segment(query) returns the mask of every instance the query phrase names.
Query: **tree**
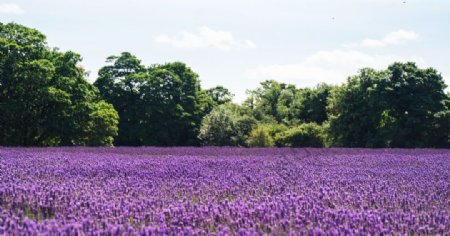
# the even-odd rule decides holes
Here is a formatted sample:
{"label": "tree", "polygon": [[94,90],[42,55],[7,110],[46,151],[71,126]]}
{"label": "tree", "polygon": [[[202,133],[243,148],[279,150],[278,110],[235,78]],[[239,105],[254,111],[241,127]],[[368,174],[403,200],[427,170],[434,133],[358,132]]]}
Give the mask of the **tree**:
{"label": "tree", "polygon": [[385,106],[383,98],[383,90],[377,87],[384,87],[387,82],[386,72],[382,71],[377,71],[368,68],[360,70],[358,75],[350,77],[346,84],[335,90],[330,99],[330,136],[334,146],[355,147],[382,147],[386,145],[384,137],[379,137],[378,129],[381,119],[381,115]]}
{"label": "tree", "polygon": [[100,101],[100,102],[92,104],[94,107],[89,115],[90,117],[88,125],[86,128],[88,131],[88,140],[86,144],[92,146],[111,146],[114,140],[113,137],[117,135],[118,129],[118,123],[119,118],[118,114],[114,109],[112,105],[104,101]]}
{"label": "tree", "polygon": [[234,96],[228,89],[222,86],[217,86],[206,90],[206,92],[212,99],[215,103],[215,104],[220,105],[231,102]]}
{"label": "tree", "polygon": [[299,90],[295,101],[293,101],[292,108],[293,118],[298,119],[303,122],[314,122],[320,124],[328,120],[327,106],[328,104],[328,98],[333,88],[332,86],[325,84],[319,84],[318,86],[312,89],[307,88]]}
{"label": "tree", "polygon": [[362,69],[358,75],[349,78],[347,83],[336,91],[330,100],[330,110],[332,114],[330,122],[330,132],[334,145],[357,147],[430,147],[447,145],[436,141],[437,137],[448,137],[449,131],[445,123],[446,112],[449,108],[446,102],[448,98],[444,92],[445,86],[441,75],[431,68],[425,69],[420,69],[413,63],[395,63],[386,70],[376,71],[372,69]]}
{"label": "tree", "polygon": [[250,96],[244,103],[245,106],[252,109],[254,117],[261,121],[268,122],[274,121],[279,122],[285,121],[290,119],[290,115],[289,110],[293,100],[295,96],[296,91],[295,86],[277,82],[273,80],[269,80],[267,81],[261,82],[261,87],[254,90],[248,92]]}
{"label": "tree", "polygon": [[[387,106],[385,112],[388,118],[381,130],[385,132],[389,141],[389,146],[394,147],[404,147],[408,148],[415,147],[429,147],[434,146],[433,138],[434,134],[429,131],[436,131],[435,128],[440,126],[438,117],[441,113],[450,110],[446,103],[447,97],[444,91],[446,86],[442,77],[437,71],[431,68],[423,69],[418,68],[414,63],[395,63],[388,67],[389,82],[386,88],[387,92],[386,101]],[[449,130],[442,127],[441,132],[449,134]]]}
{"label": "tree", "polygon": [[[429,131],[429,143],[431,143],[427,146],[432,146],[440,148],[450,148],[450,111],[448,108],[447,110],[436,113],[434,116],[436,122],[434,123],[432,128]],[[450,107],[450,102],[447,102],[447,107]]]}
{"label": "tree", "polygon": [[276,115],[278,121],[283,123],[286,124],[291,124],[295,118],[295,114],[293,112],[293,108],[294,102],[297,98],[298,94],[298,90],[292,85],[286,87],[282,85],[282,87],[284,87],[281,92],[279,98],[278,96]]}
{"label": "tree", "polygon": [[210,112],[210,98],[205,91],[201,89],[199,77],[192,69],[185,64],[180,62],[174,62],[172,63],[168,63],[161,65],[153,65],[149,70],[153,70],[164,69],[173,73],[181,80],[179,91],[175,90],[171,90],[171,96],[174,97],[179,96],[179,100],[176,105],[178,109],[182,111],[178,118],[176,117],[173,119],[177,122],[171,126],[172,128],[172,141],[166,145],[174,146],[197,145],[199,144],[198,136],[201,123],[203,117]]}
{"label": "tree", "polygon": [[[98,98],[98,90],[86,81],[84,71],[78,64],[81,60],[80,56],[73,52],[60,52],[55,49],[48,48],[45,36],[38,31],[14,23],[6,24],[0,24],[0,111],[2,115],[0,119],[0,145],[15,146],[84,145],[111,145],[111,141],[116,134],[115,130],[116,118],[114,109],[106,104]],[[111,115],[111,117],[103,116],[96,116],[96,112]],[[93,134],[94,130],[103,130],[109,132]]]}
{"label": "tree", "polygon": [[215,109],[209,114],[204,117],[201,127],[199,137],[204,145],[215,146],[233,146],[237,145],[237,138],[236,123],[235,119],[233,115],[229,110],[222,106],[220,106]]}
{"label": "tree", "polygon": [[249,115],[241,115],[243,116],[238,116],[236,119],[235,125],[237,133],[237,138],[236,138],[238,146],[247,146],[247,141],[251,132],[258,124],[257,120],[253,117]]}
{"label": "tree", "polygon": [[245,113],[244,109],[235,104],[227,103],[229,104],[224,104],[217,107],[209,114],[204,117],[201,127],[199,137],[203,144],[217,146],[246,146],[246,141],[250,133],[257,124],[257,121],[252,117]]}
{"label": "tree", "polygon": [[180,62],[169,63],[162,65],[153,65],[146,69],[137,58],[129,53],[123,53],[119,56],[109,57],[107,61],[109,64],[101,69],[97,80],[94,84],[98,87],[103,98],[114,105],[120,115],[119,130],[119,136],[116,141],[116,145],[127,145],[138,146],[143,145],[166,146],[174,146],[195,145],[199,144],[198,136],[201,119],[212,109],[212,99],[201,89],[197,74],[184,64]]}

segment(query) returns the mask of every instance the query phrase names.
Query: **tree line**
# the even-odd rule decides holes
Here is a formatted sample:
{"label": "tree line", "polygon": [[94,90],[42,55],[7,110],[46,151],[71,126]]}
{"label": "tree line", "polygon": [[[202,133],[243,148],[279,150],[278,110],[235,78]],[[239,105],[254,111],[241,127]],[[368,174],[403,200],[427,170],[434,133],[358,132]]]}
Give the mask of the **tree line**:
{"label": "tree line", "polygon": [[73,51],[64,52],[48,46],[45,35],[38,31],[15,23],[0,24],[0,146],[197,146],[201,145],[228,146],[330,147],[427,147],[450,148],[450,95],[444,91],[446,86],[442,77],[434,68],[418,68],[415,63],[394,63],[384,70],[362,69],[355,75],[348,78],[347,82],[339,86],[320,84],[313,88],[301,88],[272,80],[262,82],[258,88],[248,91],[247,99],[241,104],[233,103],[233,94],[222,86],[206,89],[201,88],[198,74],[182,62],[176,62],[146,66],[135,56],[126,52],[107,58],[105,66],[100,69],[97,80],[91,85],[86,79],[86,71],[80,66],[81,56]]}

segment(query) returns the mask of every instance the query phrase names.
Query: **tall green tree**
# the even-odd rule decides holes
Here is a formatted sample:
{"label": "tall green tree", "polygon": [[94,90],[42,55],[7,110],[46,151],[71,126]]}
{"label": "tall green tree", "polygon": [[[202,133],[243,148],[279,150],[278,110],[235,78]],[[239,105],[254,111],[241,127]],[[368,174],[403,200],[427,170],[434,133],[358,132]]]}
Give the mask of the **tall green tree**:
{"label": "tall green tree", "polygon": [[381,119],[381,115],[385,106],[385,99],[379,99],[385,96],[385,92],[382,88],[386,86],[387,78],[385,71],[377,71],[367,68],[360,70],[358,75],[350,77],[346,84],[335,90],[330,101],[330,131],[331,137],[335,146],[355,147],[382,147],[386,145],[385,140],[378,132]]}
{"label": "tall green tree", "polygon": [[328,114],[327,110],[328,102],[328,97],[330,96],[333,86],[325,84],[320,84],[313,89],[307,88],[303,89],[299,89],[296,98],[292,103],[291,108],[292,115],[294,119],[298,119],[302,122],[314,122],[318,124],[321,124],[327,120],[328,120]]}
{"label": "tall green tree", "polygon": [[171,141],[166,144],[172,146],[199,145],[198,136],[202,118],[211,111],[211,99],[207,92],[201,89],[199,75],[192,70],[192,69],[182,62],[173,62],[160,65],[154,65],[149,68],[150,71],[159,70],[163,69],[171,72],[179,78],[181,83],[178,87],[179,91],[175,90],[170,90],[170,96],[173,97],[179,96],[179,99],[176,104],[177,108],[182,113],[172,119],[176,122],[171,125]]}
{"label": "tall green tree", "polygon": [[169,63],[161,65],[153,65],[146,69],[137,58],[129,53],[123,53],[119,56],[109,57],[107,61],[110,64],[100,69],[98,80],[93,84],[98,87],[103,98],[114,105],[120,115],[119,136],[116,140],[115,145],[127,145],[138,146],[143,145],[166,146],[174,146],[195,145],[199,144],[198,135],[201,120],[212,108],[212,100],[201,88],[197,74],[184,64],[180,62]]}
{"label": "tall green tree", "polygon": [[447,125],[441,123],[445,113],[448,113],[450,107],[447,101],[447,96],[444,91],[446,86],[442,77],[434,68],[419,69],[414,63],[395,63],[387,68],[389,82],[386,88],[387,109],[384,111],[387,118],[382,128],[382,132],[385,132],[389,141],[389,146],[396,147],[424,147],[441,146],[445,143],[436,143],[436,136],[444,137],[450,133]]}
{"label": "tall green tree", "polygon": [[0,115],[0,145],[15,146],[83,145],[112,145],[113,138],[117,133],[117,114],[111,105],[105,103],[98,98],[98,90],[86,81],[84,70],[78,65],[81,60],[80,56],[73,52],[60,52],[47,46],[45,35],[36,30],[25,27],[15,23],[5,24],[0,24]]}
{"label": "tall green tree", "polygon": [[445,86],[442,77],[437,71],[431,68],[425,69],[420,69],[413,63],[393,63],[387,70],[377,71],[370,69],[362,69],[358,75],[349,78],[347,83],[337,90],[330,100],[330,111],[332,115],[330,123],[330,133],[333,140],[333,145],[356,147],[442,147],[448,145],[449,128],[446,124],[448,108],[447,97],[444,92]]}
{"label": "tall green tree", "polygon": [[142,141],[139,138],[141,133],[144,132],[141,128],[140,121],[143,119],[140,107],[142,103],[141,98],[141,88],[144,83],[146,75],[146,69],[137,58],[129,53],[125,52],[118,56],[109,56],[106,61],[109,64],[99,69],[98,77],[94,84],[99,89],[101,98],[112,104],[119,114],[119,134],[115,141],[115,145],[140,145]]}

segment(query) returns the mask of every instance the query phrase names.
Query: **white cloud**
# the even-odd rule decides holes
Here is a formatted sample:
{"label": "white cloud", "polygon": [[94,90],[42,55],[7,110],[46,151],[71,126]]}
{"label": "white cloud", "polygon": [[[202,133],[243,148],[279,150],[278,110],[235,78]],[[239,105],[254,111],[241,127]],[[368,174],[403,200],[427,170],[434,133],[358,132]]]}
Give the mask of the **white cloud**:
{"label": "white cloud", "polygon": [[339,84],[345,81],[347,77],[357,73],[358,70],[365,67],[369,67],[377,69],[384,69],[394,62],[401,62],[414,61],[420,64],[425,60],[416,56],[410,56],[386,55],[382,54],[378,55],[372,55],[360,51],[350,50],[331,50],[329,51],[319,51],[309,56],[299,63],[280,65],[262,65],[245,72],[245,77],[260,81],[268,79],[273,79],[282,81],[288,83],[292,83],[302,87],[311,87],[323,82],[333,84]]}
{"label": "white cloud", "polygon": [[343,82],[343,78],[344,80],[346,76],[339,71],[298,63],[298,64],[270,65],[263,65],[249,70],[245,72],[245,77],[261,81],[269,79],[273,79],[279,81],[300,85],[304,87],[310,87],[314,86],[320,82],[332,83]]}
{"label": "white cloud", "polygon": [[419,63],[424,62],[422,58],[415,56],[407,56],[407,57],[395,55],[387,54],[377,54],[373,55],[365,53],[361,51],[351,50],[333,50],[329,51],[319,51],[313,54],[306,59],[306,62],[309,64],[326,66],[330,66],[332,67],[337,66],[345,68],[350,68],[355,69],[365,67],[371,67],[377,69],[381,69],[385,68],[390,64],[396,61],[414,61]]}
{"label": "white cloud", "polygon": [[14,3],[0,3],[0,14],[20,14],[24,13],[24,10],[18,5]]}
{"label": "white cloud", "polygon": [[379,39],[370,39],[372,38],[364,39],[362,42],[349,44],[345,46],[349,48],[354,47],[384,47],[390,45],[396,45],[404,43],[408,41],[413,41],[418,39],[420,35],[413,31],[399,30],[398,31],[392,32],[384,36],[383,38]]}
{"label": "white cloud", "polygon": [[245,77],[257,81],[272,79],[294,84],[303,87],[310,87],[322,82],[333,84],[339,84],[346,81],[347,77],[356,74],[359,69],[367,67],[378,69],[384,69],[394,62],[402,62],[413,61],[419,64],[424,64],[424,60],[420,57],[411,55],[407,56],[403,56],[392,54],[378,54],[368,53],[360,50],[350,49],[356,47],[380,47],[397,44],[417,39],[419,36],[415,32],[400,30],[388,34],[381,39],[366,39],[359,43],[344,46],[345,49],[327,50],[318,51],[306,57],[298,63],[285,64],[261,65],[248,70],[244,74]]}
{"label": "white cloud", "polygon": [[213,30],[207,27],[202,27],[196,32],[183,31],[177,36],[171,36],[163,34],[156,37],[155,41],[159,43],[166,43],[178,48],[188,49],[207,48],[211,48],[218,49],[223,51],[227,51],[233,49],[238,49],[247,48],[251,49],[256,48],[255,43],[250,40],[236,40],[231,32],[225,31],[219,31]]}

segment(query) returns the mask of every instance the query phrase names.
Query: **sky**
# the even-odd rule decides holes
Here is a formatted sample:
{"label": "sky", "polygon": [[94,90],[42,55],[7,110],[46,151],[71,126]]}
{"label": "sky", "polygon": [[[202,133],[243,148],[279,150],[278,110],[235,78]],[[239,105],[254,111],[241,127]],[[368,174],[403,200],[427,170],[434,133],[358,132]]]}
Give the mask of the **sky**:
{"label": "sky", "polygon": [[341,84],[351,75],[357,74],[359,68],[368,67],[383,69],[394,62],[414,61],[421,67],[433,67],[443,75],[447,85],[450,85],[450,1],[446,0],[260,0],[111,0],[0,0],[0,19],[1,23],[16,22],[39,30],[46,35],[50,47],[57,47],[64,51],[70,50],[81,54],[83,58],[81,65],[90,72],[89,81],[95,81],[98,69],[105,65],[106,57],[126,51],[137,56],[146,66],[181,60],[200,75],[201,84],[204,89],[221,84],[235,94],[235,102],[244,101],[247,89],[255,89],[262,80],[273,79],[303,87],[313,87],[319,83]]}

